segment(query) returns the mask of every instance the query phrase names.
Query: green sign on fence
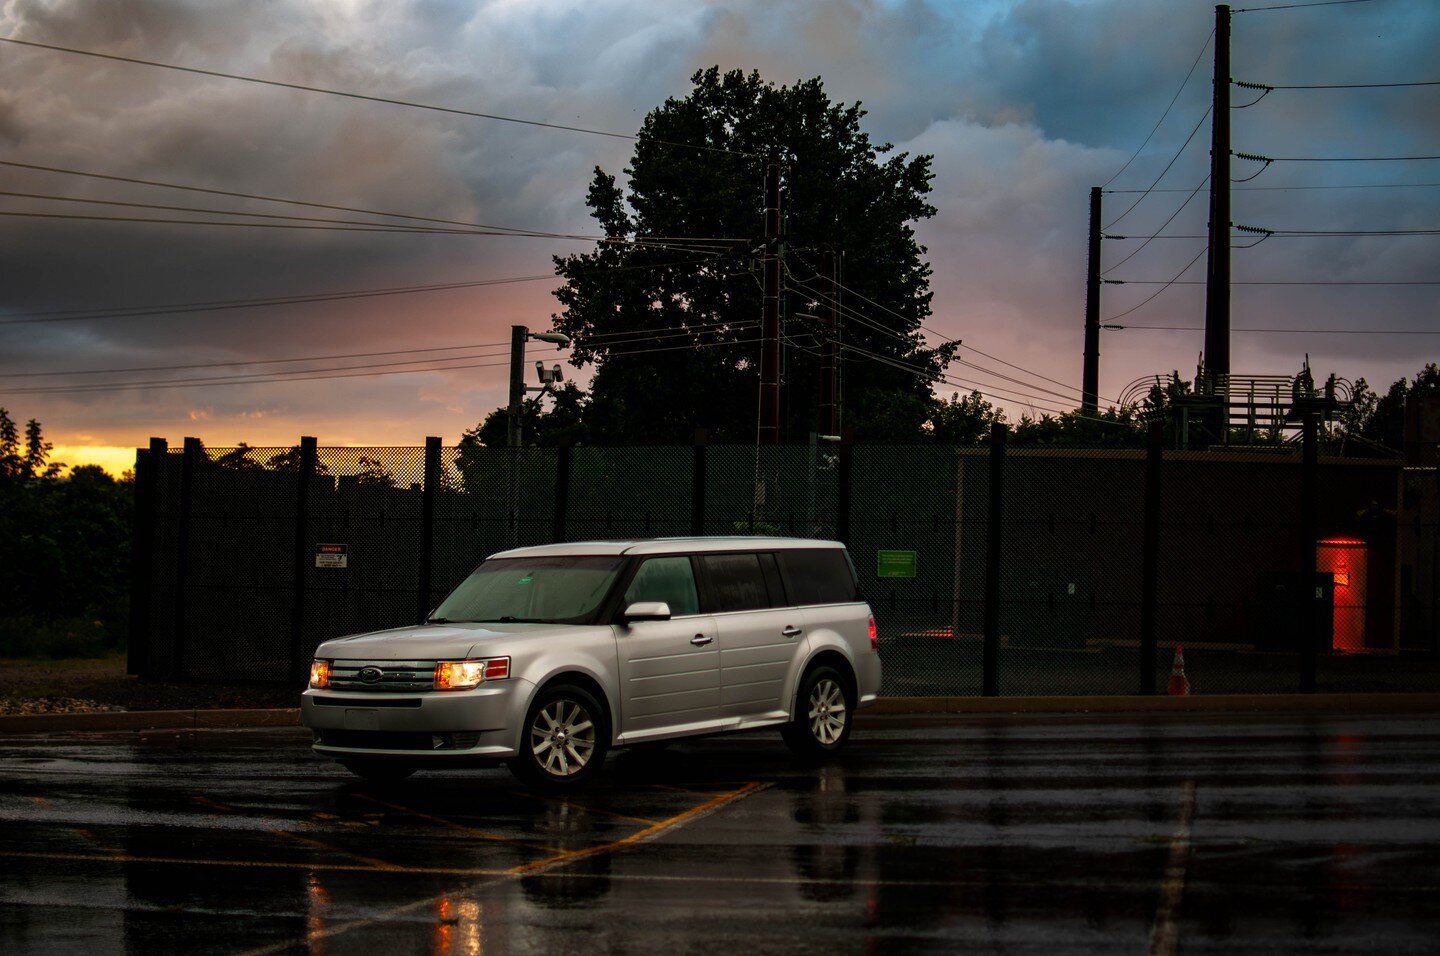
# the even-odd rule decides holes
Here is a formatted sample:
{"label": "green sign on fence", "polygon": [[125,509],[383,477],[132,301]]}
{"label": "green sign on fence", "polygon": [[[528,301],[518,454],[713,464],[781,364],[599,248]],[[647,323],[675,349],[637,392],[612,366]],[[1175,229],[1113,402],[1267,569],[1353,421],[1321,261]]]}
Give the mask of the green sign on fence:
{"label": "green sign on fence", "polygon": [[878,550],[876,560],[876,578],[915,578],[917,574],[917,552],[910,550]]}

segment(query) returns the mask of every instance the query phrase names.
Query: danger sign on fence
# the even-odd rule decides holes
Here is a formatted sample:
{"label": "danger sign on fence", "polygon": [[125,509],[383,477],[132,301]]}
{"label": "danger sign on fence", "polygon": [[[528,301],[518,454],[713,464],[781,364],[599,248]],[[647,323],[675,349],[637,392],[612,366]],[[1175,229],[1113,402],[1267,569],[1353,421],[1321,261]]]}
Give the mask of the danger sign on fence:
{"label": "danger sign on fence", "polygon": [[316,547],[315,568],[338,569],[346,569],[348,565],[347,545],[334,543],[318,543]]}

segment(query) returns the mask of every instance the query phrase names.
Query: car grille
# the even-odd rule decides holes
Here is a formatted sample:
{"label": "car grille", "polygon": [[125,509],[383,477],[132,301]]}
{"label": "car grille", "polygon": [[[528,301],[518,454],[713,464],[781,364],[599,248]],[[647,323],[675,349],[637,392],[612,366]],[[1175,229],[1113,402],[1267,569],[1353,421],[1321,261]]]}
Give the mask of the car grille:
{"label": "car grille", "polygon": [[316,743],[331,747],[361,749],[427,751],[466,750],[476,747],[480,734],[476,732],[440,733],[421,732],[368,731],[323,729],[316,732]]}
{"label": "car grille", "polygon": [[[329,687],[338,690],[373,691],[393,692],[398,691],[432,691],[436,661],[400,661],[336,660],[332,663]],[[368,668],[374,668],[381,672],[377,680],[362,680],[360,674]]]}

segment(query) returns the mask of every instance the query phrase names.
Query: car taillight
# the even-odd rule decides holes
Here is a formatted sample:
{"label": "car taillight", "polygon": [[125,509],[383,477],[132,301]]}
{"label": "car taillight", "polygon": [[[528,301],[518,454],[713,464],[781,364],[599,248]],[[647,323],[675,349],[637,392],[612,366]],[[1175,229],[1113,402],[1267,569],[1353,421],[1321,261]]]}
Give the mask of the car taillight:
{"label": "car taillight", "polygon": [[878,635],[876,621],[873,615],[870,615],[868,623],[868,634],[872,651],[878,652],[879,648],[878,641]]}

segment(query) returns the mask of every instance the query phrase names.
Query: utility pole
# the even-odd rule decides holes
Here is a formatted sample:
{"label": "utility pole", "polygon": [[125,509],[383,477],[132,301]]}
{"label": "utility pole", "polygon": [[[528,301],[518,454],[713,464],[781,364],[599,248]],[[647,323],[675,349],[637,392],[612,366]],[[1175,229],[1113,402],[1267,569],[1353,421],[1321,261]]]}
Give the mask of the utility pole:
{"label": "utility pole", "polygon": [[1222,3],[1215,8],[1215,46],[1210,187],[1210,218],[1208,230],[1204,363],[1208,380],[1218,388],[1230,375],[1230,289],[1231,273],[1230,240],[1231,215],[1230,202],[1230,35],[1231,8]]}
{"label": "utility pole", "polygon": [[1088,414],[1098,413],[1099,335],[1099,309],[1101,238],[1101,187],[1095,186],[1090,189],[1088,256],[1082,385],[1082,411]]}
{"label": "utility pole", "polygon": [[837,311],[834,306],[836,292],[836,252],[831,249],[824,252],[822,260],[824,269],[822,280],[825,298],[820,301],[820,319],[825,336],[820,355],[819,393],[816,432],[822,436],[838,436],[837,407],[836,328]]}
{"label": "utility pole", "polygon": [[764,281],[757,440],[757,446],[773,446],[779,443],[779,373],[780,257],[781,228],[780,189],[780,168],[777,161],[767,165],[765,189],[765,244]]}
{"label": "utility pole", "polygon": [[521,442],[521,416],[525,392],[524,375],[524,352],[528,331],[527,326],[513,324],[512,328],[509,376],[508,419],[507,446],[516,448]]}

